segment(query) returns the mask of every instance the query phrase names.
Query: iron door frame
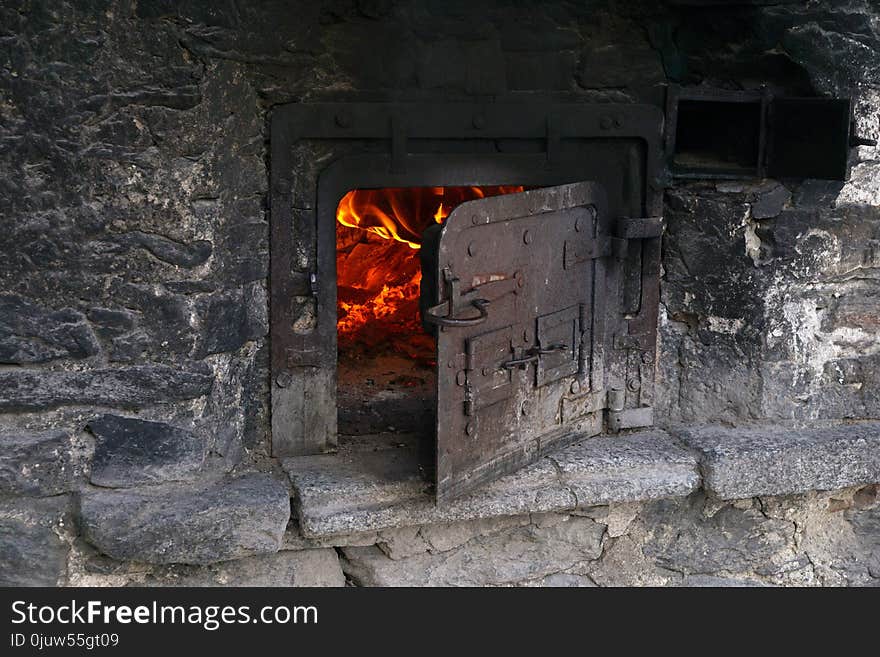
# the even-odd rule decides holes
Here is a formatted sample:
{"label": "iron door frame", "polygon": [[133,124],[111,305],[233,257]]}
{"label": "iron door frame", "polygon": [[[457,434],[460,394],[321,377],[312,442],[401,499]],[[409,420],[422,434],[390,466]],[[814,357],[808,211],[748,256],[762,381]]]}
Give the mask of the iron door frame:
{"label": "iron door frame", "polygon": [[[597,178],[612,178],[612,188],[628,201],[611,210],[620,216],[659,216],[663,191],[661,135],[663,116],[657,107],[640,105],[549,103],[345,103],[294,103],[274,108],[271,120],[270,234],[270,340],[272,455],[283,457],[333,451],[336,444],[336,332],[335,211],[340,197],[353,188],[513,184],[544,186]],[[641,325],[655,325],[659,282],[659,235],[639,240],[639,251],[645,265],[639,288],[645,301],[631,320],[642,318]],[[524,154],[496,152],[488,154],[477,146],[499,140],[542,141],[543,151]],[[620,153],[612,168],[567,147],[585,142],[603,144]],[[298,150],[320,142],[335,154],[304,171]],[[656,338],[649,335],[638,347],[649,352],[655,348]],[[459,140],[473,141],[474,151],[461,154]],[[424,145],[436,139],[437,151],[426,151]],[[443,149],[447,139],[452,151]]]}

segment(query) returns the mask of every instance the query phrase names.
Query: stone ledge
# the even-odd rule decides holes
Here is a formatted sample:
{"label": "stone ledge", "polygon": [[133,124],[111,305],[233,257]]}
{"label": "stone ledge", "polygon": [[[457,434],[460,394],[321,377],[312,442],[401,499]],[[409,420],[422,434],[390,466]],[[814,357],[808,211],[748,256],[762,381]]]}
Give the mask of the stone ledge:
{"label": "stone ledge", "polygon": [[81,493],[80,512],[83,537],[101,553],[119,561],[137,561],[154,564],[184,564],[201,565],[277,552],[281,547],[284,532],[290,518],[290,499],[287,485],[268,474],[254,472],[195,483],[174,483],[125,489],[90,488]]}
{"label": "stone ledge", "polygon": [[737,499],[765,495],[795,494],[813,490],[832,490],[856,485],[880,482],[880,422],[865,422],[824,428],[790,429],[777,426],[743,427],[734,428],[711,426],[677,432],[679,438],[698,453],[705,487],[710,493],[722,499]]}
{"label": "stone ledge", "polygon": [[523,514],[570,510],[579,507],[686,495],[698,488],[700,483],[696,458],[676,445],[668,434],[657,429],[630,434],[586,439],[484,487],[479,491],[438,508],[425,481],[420,476],[415,448],[344,443],[337,454],[289,458],[282,462],[295,490],[300,529],[305,537],[314,538],[392,528]]}

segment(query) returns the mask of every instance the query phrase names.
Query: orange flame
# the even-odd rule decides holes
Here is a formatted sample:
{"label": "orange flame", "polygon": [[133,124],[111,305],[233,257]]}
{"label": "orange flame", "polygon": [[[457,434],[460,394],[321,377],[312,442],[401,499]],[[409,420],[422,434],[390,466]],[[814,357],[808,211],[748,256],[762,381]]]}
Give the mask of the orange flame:
{"label": "orange flame", "polygon": [[456,206],[467,200],[523,191],[523,186],[489,186],[485,187],[445,187],[358,189],[348,192],[339,203],[337,210],[337,229],[338,335],[341,343],[361,343],[369,347],[391,339],[397,347],[405,347],[405,342],[419,342],[418,336],[423,335],[419,314],[419,293],[421,278],[421,268],[418,254],[424,230],[430,225],[442,223]]}

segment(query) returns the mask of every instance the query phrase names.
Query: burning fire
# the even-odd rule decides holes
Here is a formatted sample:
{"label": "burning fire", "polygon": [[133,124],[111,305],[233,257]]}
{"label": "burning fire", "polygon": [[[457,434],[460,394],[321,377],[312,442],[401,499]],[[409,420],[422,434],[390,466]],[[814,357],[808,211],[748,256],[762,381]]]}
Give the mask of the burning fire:
{"label": "burning fire", "polygon": [[348,192],[339,203],[337,210],[337,229],[338,331],[340,343],[374,346],[388,340],[411,356],[429,338],[422,332],[419,314],[419,292],[421,269],[418,252],[424,230],[434,223],[441,224],[456,206],[468,200],[523,191],[523,186],[487,186],[483,187],[442,187],[359,189]]}

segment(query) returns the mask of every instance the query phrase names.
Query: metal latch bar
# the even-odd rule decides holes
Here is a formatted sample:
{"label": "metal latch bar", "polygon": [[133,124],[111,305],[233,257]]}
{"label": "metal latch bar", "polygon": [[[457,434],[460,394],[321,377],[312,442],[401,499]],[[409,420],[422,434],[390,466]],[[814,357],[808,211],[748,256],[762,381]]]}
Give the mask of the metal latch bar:
{"label": "metal latch bar", "polygon": [[516,367],[520,367],[532,362],[539,360],[541,356],[554,353],[567,351],[571,348],[566,344],[558,343],[545,348],[540,347],[536,347],[526,350],[523,358],[509,360],[501,364],[500,368],[507,369],[512,369]]}

